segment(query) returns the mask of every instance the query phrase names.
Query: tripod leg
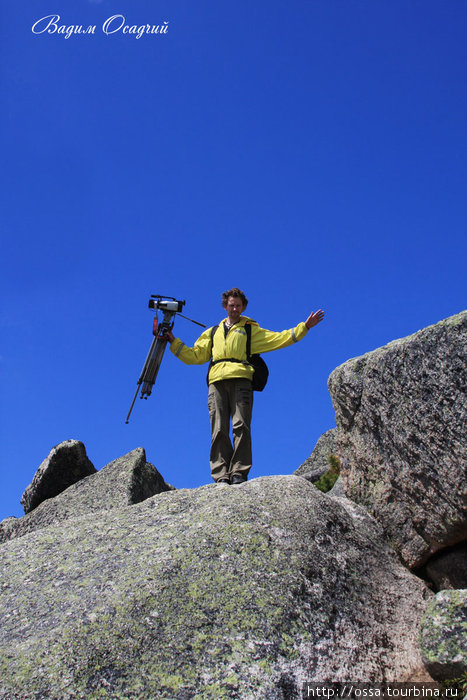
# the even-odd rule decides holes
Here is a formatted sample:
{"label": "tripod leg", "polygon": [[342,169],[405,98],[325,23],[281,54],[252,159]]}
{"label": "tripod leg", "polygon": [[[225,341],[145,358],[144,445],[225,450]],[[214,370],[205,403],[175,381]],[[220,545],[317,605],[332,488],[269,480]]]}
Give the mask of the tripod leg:
{"label": "tripod leg", "polygon": [[128,413],[127,416],[125,423],[128,424],[129,422],[130,415],[131,413],[138,394],[139,388],[140,385],[138,384],[135,394]]}
{"label": "tripod leg", "polygon": [[141,393],[141,397],[147,398],[151,393],[153,385],[156,379],[168,340],[165,334],[170,327],[171,321],[175,312],[165,311],[163,321],[154,340],[140,379],[143,383]]}
{"label": "tripod leg", "polygon": [[137,389],[127,416],[126,422],[127,424],[139,390],[142,384],[141,397],[146,399],[150,395],[158,373],[168,340],[164,333],[170,329],[170,321],[176,312],[165,312],[163,322],[159,328],[157,336],[154,338],[144,364],[138,383]]}
{"label": "tripod leg", "polygon": [[165,350],[167,343],[167,339],[159,336],[155,340],[153,352],[141,377],[143,384],[141,391],[141,398],[146,398],[151,394],[153,386],[156,380]]}
{"label": "tripod leg", "polygon": [[143,379],[147,372],[150,365],[151,359],[155,351],[157,339],[158,338],[154,338],[151,345],[149,352],[147,356],[139,379],[137,384],[137,388],[132,402],[126,419],[125,423],[128,424],[130,416],[140,388]]}

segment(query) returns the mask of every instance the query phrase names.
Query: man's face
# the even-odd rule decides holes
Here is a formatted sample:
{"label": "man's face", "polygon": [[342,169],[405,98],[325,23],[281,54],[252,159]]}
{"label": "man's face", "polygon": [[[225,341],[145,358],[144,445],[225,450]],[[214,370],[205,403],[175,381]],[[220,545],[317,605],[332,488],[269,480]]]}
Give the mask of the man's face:
{"label": "man's face", "polygon": [[245,308],[240,297],[229,296],[225,307],[229,318],[231,321],[236,322],[239,320],[241,315]]}

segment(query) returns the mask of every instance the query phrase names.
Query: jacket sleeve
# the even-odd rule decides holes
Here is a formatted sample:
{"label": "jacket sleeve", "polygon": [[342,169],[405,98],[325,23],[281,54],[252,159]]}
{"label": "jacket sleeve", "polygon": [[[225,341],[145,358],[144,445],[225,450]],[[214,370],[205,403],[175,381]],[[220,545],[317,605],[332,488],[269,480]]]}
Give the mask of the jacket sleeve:
{"label": "jacket sleeve", "polygon": [[178,338],[174,339],[170,346],[171,352],[183,362],[186,364],[203,364],[210,360],[212,349],[211,332],[211,328],[203,332],[203,334],[198,338],[193,347],[188,347]]}
{"label": "jacket sleeve", "polygon": [[251,353],[254,354],[264,353],[287,347],[304,338],[308,331],[305,323],[301,322],[294,328],[280,332],[275,332],[264,329],[258,326],[252,325],[251,344]]}

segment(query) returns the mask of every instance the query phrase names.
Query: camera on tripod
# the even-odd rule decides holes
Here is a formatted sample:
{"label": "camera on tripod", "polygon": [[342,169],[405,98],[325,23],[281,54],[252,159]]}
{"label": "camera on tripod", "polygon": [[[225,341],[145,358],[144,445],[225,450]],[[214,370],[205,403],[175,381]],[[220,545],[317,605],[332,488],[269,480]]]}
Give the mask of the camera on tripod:
{"label": "camera on tripod", "polygon": [[[143,369],[137,383],[137,388],[125,422],[128,424],[131,413],[140,388],[141,388],[141,399],[147,399],[151,394],[153,386],[155,382],[168,340],[167,332],[171,330],[173,326],[173,320],[176,314],[177,314],[190,321],[205,328],[205,325],[187,317],[180,313],[186,302],[175,298],[161,295],[152,295],[148,303],[148,307],[156,312],[156,315],[153,326],[153,335],[155,336],[146,359]],[[163,319],[161,323],[158,323],[157,314],[158,309],[163,312]]]}
{"label": "camera on tripod", "polygon": [[148,307],[154,310],[158,310],[167,311],[175,313],[180,313],[182,310],[186,302],[184,301],[177,300],[174,298],[161,295],[152,295],[148,303]]}

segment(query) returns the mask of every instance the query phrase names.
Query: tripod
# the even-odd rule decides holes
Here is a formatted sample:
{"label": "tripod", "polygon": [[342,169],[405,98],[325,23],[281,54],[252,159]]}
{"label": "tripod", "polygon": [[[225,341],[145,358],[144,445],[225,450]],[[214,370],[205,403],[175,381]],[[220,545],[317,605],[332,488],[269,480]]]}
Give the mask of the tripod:
{"label": "tripod", "polygon": [[[190,321],[205,328],[206,326],[185,316],[180,313],[186,301],[178,301],[172,297],[163,297],[160,295],[151,295],[149,302],[149,308],[156,310],[156,316],[153,329],[154,337],[140,376],[137,384],[137,388],[126,419],[125,423],[129,424],[129,419],[139,391],[141,386],[141,398],[147,399],[151,394],[162,360],[166,347],[168,338],[166,334],[173,326],[173,318],[177,314]],[[157,309],[163,310],[163,318],[162,323],[158,326],[157,319]]]}

